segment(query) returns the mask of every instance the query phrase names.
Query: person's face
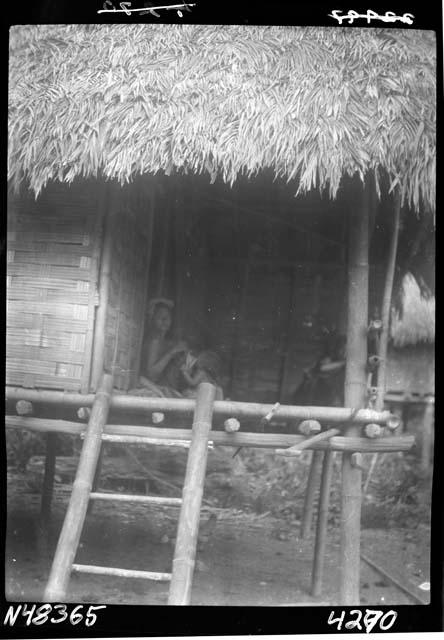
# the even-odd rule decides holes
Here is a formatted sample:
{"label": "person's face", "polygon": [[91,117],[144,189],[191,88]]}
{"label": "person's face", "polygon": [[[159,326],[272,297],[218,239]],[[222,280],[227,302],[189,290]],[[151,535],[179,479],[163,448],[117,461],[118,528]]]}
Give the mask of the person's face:
{"label": "person's face", "polygon": [[154,324],[157,329],[163,333],[166,333],[170,328],[172,323],[172,319],[170,311],[165,307],[158,307],[155,312],[153,320],[154,320]]}

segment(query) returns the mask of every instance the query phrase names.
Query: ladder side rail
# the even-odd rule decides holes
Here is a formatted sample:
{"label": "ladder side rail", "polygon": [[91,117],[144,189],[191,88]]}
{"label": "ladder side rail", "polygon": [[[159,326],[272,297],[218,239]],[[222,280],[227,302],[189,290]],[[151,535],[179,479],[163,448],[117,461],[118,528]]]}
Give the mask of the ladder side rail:
{"label": "ladder side rail", "polygon": [[195,561],[201,506],[207,461],[208,449],[207,445],[211,426],[216,387],[208,383],[200,383],[198,390],[195,411],[193,421],[191,442],[187,464],[182,497],[182,505],[180,514],[168,603],[170,605],[190,605],[191,591]]}
{"label": "ladder side rail", "polygon": [[101,436],[108,417],[113,384],[113,377],[109,374],[105,374],[95,398],[87,428],[70,499],[57,546],[44,596],[44,601],[51,602],[64,601],[74,560],[77,550],[86,514],[94,475],[101,448]]}

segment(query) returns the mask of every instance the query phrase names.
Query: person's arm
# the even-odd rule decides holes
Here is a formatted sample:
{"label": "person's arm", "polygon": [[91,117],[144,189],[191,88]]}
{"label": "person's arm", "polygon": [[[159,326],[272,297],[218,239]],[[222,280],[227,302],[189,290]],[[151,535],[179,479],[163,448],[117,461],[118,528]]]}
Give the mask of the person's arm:
{"label": "person's arm", "polygon": [[149,377],[153,382],[157,382],[167,366],[174,356],[186,350],[186,345],[183,343],[179,343],[175,345],[165,354],[159,358],[159,354],[161,350],[162,341],[154,338],[149,344],[147,350],[147,363],[146,370]]}
{"label": "person's arm", "polygon": [[207,378],[205,372],[198,370],[194,375],[189,373],[184,367],[182,371],[183,376],[188,385],[192,387],[196,387],[202,382],[206,381]]}
{"label": "person's arm", "polygon": [[345,361],[328,361],[330,362],[325,362],[321,363],[320,370],[321,372],[325,372],[325,373],[338,370],[344,366],[345,366]]}

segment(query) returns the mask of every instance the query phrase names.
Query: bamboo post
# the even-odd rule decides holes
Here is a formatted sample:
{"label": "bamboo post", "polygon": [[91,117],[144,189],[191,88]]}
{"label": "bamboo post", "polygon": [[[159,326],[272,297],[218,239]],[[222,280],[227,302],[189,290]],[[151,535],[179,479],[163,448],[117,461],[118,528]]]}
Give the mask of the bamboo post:
{"label": "bamboo post", "polygon": [[46,433],[46,445],[45,466],[42,487],[41,510],[41,515],[44,520],[48,521],[50,517],[53,492],[54,481],[56,461],[57,433]]}
{"label": "bamboo post", "polygon": [[91,388],[94,392],[97,388],[104,368],[105,354],[106,322],[111,274],[113,238],[113,211],[108,211],[105,217],[104,238],[100,269],[99,282],[98,286],[99,294],[99,303],[97,308],[94,331],[94,340],[91,371]]}
{"label": "bamboo post", "polygon": [[208,383],[201,383],[198,388],[197,398],[193,422],[191,443],[189,453],[182,497],[182,506],[179,519],[179,524],[175,549],[168,605],[190,605],[191,591],[195,560],[201,506],[206,468],[208,448],[207,444],[211,426],[216,387]]}
{"label": "bamboo post", "polygon": [[328,516],[329,500],[332,476],[334,451],[326,451],[324,456],[320,489],[320,494],[318,512],[318,518],[316,532],[312,578],[312,588],[311,592],[313,596],[319,596],[322,588],[322,580],[326,541],[327,536]]}
{"label": "bamboo post", "polygon": [[[358,211],[350,211],[349,225],[348,278],[346,365],[344,391],[345,407],[356,408],[364,406],[366,393],[367,334],[368,320],[368,279],[369,275],[368,254],[369,182],[367,178],[362,197],[362,205]],[[362,475],[361,468],[352,466],[352,452],[344,452],[342,463],[341,541],[340,548],[340,605],[359,605],[360,547],[361,488]],[[350,424],[346,429],[345,436],[359,436],[360,428]]]}
{"label": "bamboo post", "polygon": [[399,190],[396,191],[395,198],[395,203],[393,223],[386,273],[384,288],[383,301],[381,311],[382,328],[380,337],[378,350],[379,362],[377,379],[378,383],[378,393],[376,407],[379,410],[383,409],[386,383],[387,358],[390,322],[390,315],[392,299],[393,285],[395,271],[400,222],[400,214],[401,202]]}
{"label": "bamboo post", "polygon": [[[314,452],[311,459],[304,504],[301,526],[301,537],[305,539],[309,535],[312,523],[317,481],[319,475],[320,467],[322,463],[322,456],[318,455]],[[319,272],[314,279],[312,295],[311,314],[313,319],[319,317],[320,306],[322,277]],[[299,428],[301,429],[301,424]]]}
{"label": "bamboo post", "polygon": [[[386,388],[387,359],[390,322],[390,315],[393,291],[393,284],[395,271],[400,224],[400,218],[401,200],[399,190],[395,193],[394,203],[395,207],[394,210],[393,225],[388,256],[384,287],[383,300],[381,310],[382,329],[378,342],[378,356],[376,410],[382,410],[384,405],[384,400]],[[371,476],[377,464],[377,454],[373,454],[368,474],[364,488],[364,496],[368,487]]]}
{"label": "bamboo post", "polygon": [[430,469],[433,435],[434,407],[433,399],[427,397],[424,409],[422,434],[421,445],[421,469],[424,473]]}
{"label": "bamboo post", "polygon": [[297,281],[295,269],[291,269],[291,288],[289,306],[288,316],[287,320],[286,331],[282,337],[281,345],[282,355],[278,394],[279,401],[282,402],[285,392],[288,376],[290,356],[290,352],[291,332],[293,323],[294,309],[296,305],[296,297]]}
{"label": "bamboo post", "polygon": [[318,479],[323,457],[323,452],[319,450],[314,450],[312,455],[304,503],[302,520],[301,525],[301,538],[306,539],[309,535],[312,522],[317,480]]}
{"label": "bamboo post", "polygon": [[81,385],[81,392],[86,393],[89,389],[92,382],[94,354],[93,353],[95,336],[96,316],[96,308],[100,302],[98,298],[100,265],[102,249],[102,231],[106,223],[107,211],[109,204],[109,187],[108,183],[102,182],[99,197],[97,203],[97,210],[94,224],[91,230],[93,244],[91,265],[89,277],[88,313],[87,328],[85,344],[85,351],[86,357],[83,369]]}
{"label": "bamboo post", "polygon": [[[142,307],[145,321],[145,312],[148,288],[150,281],[151,261],[153,242],[154,227],[155,207],[155,194],[150,190],[149,203],[149,209],[148,236],[148,243],[146,249],[146,270],[142,293],[143,301]],[[140,371],[141,365],[142,351],[144,347],[144,340],[145,322],[142,323],[137,341],[136,357],[134,365],[135,371],[135,377],[137,381]]]}
{"label": "bamboo post", "polygon": [[102,431],[107,419],[110,404],[113,382],[112,375],[105,374],[98,390],[87,429],[68,507],[52,565],[48,582],[44,594],[44,601],[54,602],[66,600],[66,592],[73,563],[76,553],[86,513],[95,469],[101,446]]}

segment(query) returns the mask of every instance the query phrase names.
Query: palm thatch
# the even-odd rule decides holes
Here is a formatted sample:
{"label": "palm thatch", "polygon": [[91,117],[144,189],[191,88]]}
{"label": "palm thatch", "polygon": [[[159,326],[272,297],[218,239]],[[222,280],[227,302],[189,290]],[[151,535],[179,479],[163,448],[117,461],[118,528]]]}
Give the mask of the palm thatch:
{"label": "palm thatch", "polygon": [[434,343],[435,337],[435,298],[431,297],[427,298],[422,295],[420,288],[416,280],[412,274],[406,274],[403,280],[402,291],[402,311],[393,308],[391,324],[391,336],[395,346],[400,347],[422,343]]}
{"label": "palm thatch", "polygon": [[331,197],[336,197],[342,176],[375,170],[378,189],[382,173],[388,174],[390,189],[399,184],[403,202],[417,211],[435,208],[435,103],[436,49],[434,33],[411,30],[242,26],[146,25],[57,25],[13,27],[10,39],[9,178],[15,186],[25,180],[37,195],[50,179],[70,182],[77,176],[102,176],[125,183],[138,173],[208,172],[214,181],[218,174],[231,185],[239,174],[254,175],[264,168],[271,168],[277,176],[294,179],[301,194],[313,188],[328,189]]}

